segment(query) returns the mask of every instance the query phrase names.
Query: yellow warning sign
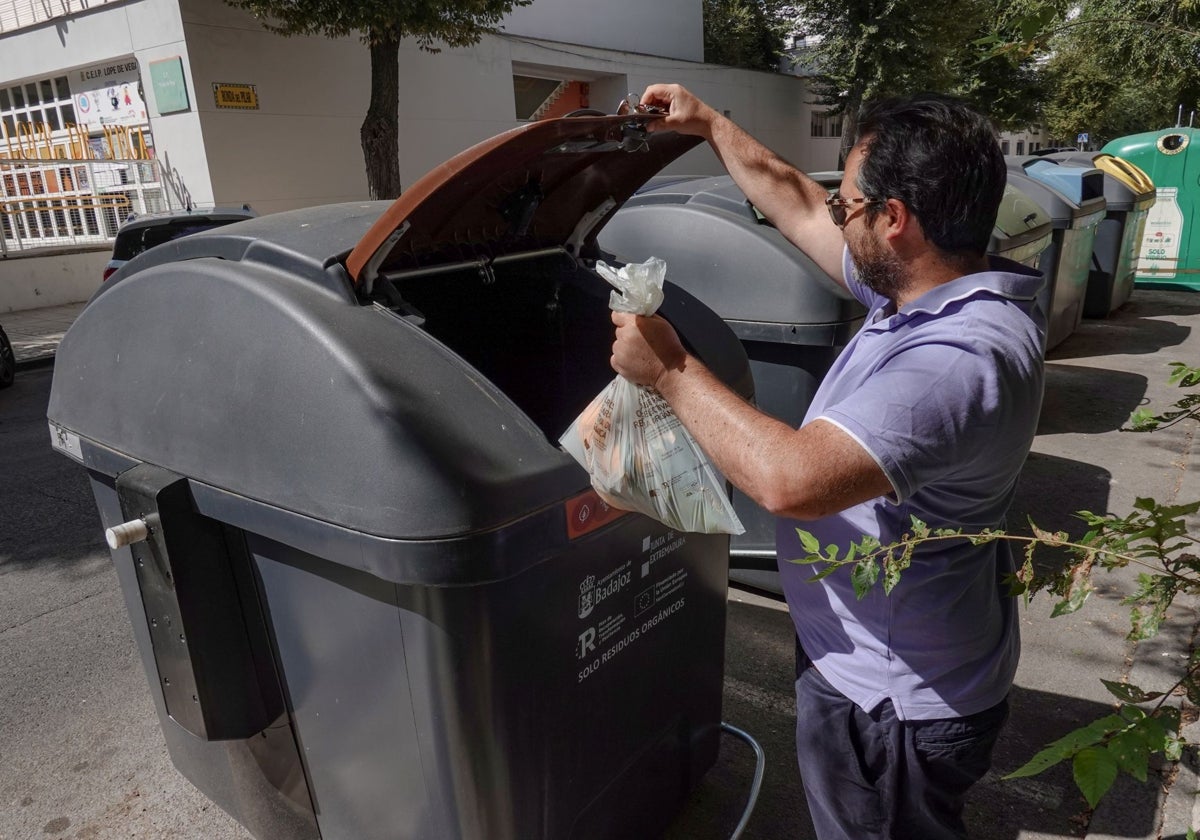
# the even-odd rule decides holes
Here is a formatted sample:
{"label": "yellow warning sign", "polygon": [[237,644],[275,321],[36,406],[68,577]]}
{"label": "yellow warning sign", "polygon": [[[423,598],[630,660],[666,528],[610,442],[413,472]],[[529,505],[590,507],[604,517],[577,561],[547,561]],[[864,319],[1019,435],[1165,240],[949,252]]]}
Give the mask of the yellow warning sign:
{"label": "yellow warning sign", "polygon": [[216,107],[255,110],[259,110],[259,104],[255,86],[250,84],[213,83],[213,90]]}

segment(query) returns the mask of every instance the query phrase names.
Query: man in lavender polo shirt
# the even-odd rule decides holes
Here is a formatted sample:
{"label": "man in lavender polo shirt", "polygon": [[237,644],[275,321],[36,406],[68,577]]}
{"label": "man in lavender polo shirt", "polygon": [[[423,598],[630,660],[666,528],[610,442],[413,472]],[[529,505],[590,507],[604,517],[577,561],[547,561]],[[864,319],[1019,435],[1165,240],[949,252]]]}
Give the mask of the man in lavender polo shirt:
{"label": "man in lavender polo shirt", "polygon": [[988,121],[955,100],[932,95],[885,101],[864,109],[839,192],[832,196],[679,85],[654,85],[641,98],[668,111],[656,129],[703,135],[752,202],[780,231],[870,308],[864,325],[825,377],[799,430],[791,428],[743,401],[686,352],[667,322],[617,313],[613,366],[623,377],[658,389],[727,478],[779,518],[777,552],[784,588],[802,650],[797,686],[797,750],[810,813],[821,839],[964,838],[963,795],[988,769],[1019,656],[1018,622],[1001,580],[1013,567],[1006,543],[937,542],[921,545],[890,597],[877,588],[857,601],[847,569],[815,582],[813,568],[786,562],[804,554],[795,531],[799,526],[844,549],[865,534],[890,543],[917,517],[933,527],[979,529],[1001,527],[1036,427],[1042,394],[1044,318],[1035,300],[1043,278],[1035,271],[984,255],[1006,181],[1002,155]]}

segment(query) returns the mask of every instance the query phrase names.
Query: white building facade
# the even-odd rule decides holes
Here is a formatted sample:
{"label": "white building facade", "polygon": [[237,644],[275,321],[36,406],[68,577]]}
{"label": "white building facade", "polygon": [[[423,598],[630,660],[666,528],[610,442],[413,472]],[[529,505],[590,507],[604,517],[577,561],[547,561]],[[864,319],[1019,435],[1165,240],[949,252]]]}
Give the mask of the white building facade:
{"label": "white building facade", "polygon": [[[261,213],[368,197],[359,130],[369,102],[369,52],[357,38],[277,37],[252,17],[217,0],[85,0],[6,0],[0,2],[0,199],[22,199],[27,211],[34,196],[75,192],[111,177],[118,197],[104,211],[118,218],[132,194],[155,192],[167,206],[249,203]],[[802,78],[704,65],[701,0],[611,0],[603,4],[578,0],[537,0],[513,13],[477,46],[428,54],[407,41],[400,50],[400,170],[405,186],[455,153],[530,118],[560,113],[576,105],[611,113],[624,96],[657,81],[681,81],[802,169],[827,169],[836,163],[836,143],[811,141],[812,111]],[[722,171],[714,155],[703,146],[671,166],[676,173],[709,174]],[[46,161],[38,175],[15,177],[17,162]],[[52,161],[90,160],[90,169],[73,171]],[[152,172],[141,172],[136,161],[154,161]],[[4,232],[12,233],[11,202]]]}
{"label": "white building facade", "polygon": [[1033,126],[1020,131],[1006,131],[1000,133],[1000,141],[1003,154],[1007,155],[1022,156],[1033,154],[1049,145],[1041,127]]}

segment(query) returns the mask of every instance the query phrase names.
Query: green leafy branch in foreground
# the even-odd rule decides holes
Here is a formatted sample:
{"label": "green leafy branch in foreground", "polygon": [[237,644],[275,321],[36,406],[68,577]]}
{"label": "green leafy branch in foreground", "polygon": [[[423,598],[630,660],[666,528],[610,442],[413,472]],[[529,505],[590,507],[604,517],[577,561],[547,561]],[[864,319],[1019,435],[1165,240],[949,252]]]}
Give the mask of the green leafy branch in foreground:
{"label": "green leafy branch in foreground", "polygon": [[[796,529],[806,555],[792,562],[820,566],[814,581],[849,567],[853,589],[860,600],[879,584],[889,595],[920,548],[938,544],[968,541],[976,545],[1002,540],[1022,546],[1024,561],[1005,581],[1011,594],[1023,596],[1026,606],[1035,594],[1044,590],[1057,598],[1051,614],[1057,617],[1079,611],[1095,588],[1094,573],[1140,566],[1136,589],[1120,603],[1130,607],[1131,628],[1127,638],[1135,643],[1156,636],[1176,596],[1200,594],[1200,558],[1195,551],[1200,541],[1189,533],[1186,518],[1200,512],[1200,503],[1164,505],[1151,498],[1137,498],[1133,511],[1125,517],[1081,511],[1076,514],[1090,530],[1074,540],[1065,531],[1050,532],[1029,521],[1031,537],[987,529],[971,534],[959,529],[932,528],[914,517],[909,530],[889,545],[867,535],[849,546],[843,556],[836,545],[821,546],[814,534]],[[1072,760],[1074,780],[1093,809],[1122,771],[1145,783],[1151,756],[1159,754],[1171,762],[1180,759],[1185,742],[1181,735],[1181,711],[1166,701],[1181,694],[1200,707],[1200,651],[1192,651],[1177,681],[1165,691],[1149,691],[1127,682],[1101,681],[1119,703],[1115,712],[1076,730],[1050,744],[1005,779],[1035,775],[1063,761]],[[1191,393],[1157,415],[1143,408],[1132,414],[1129,431],[1153,431],[1189,419],[1200,419],[1200,394]],[[1185,389],[1200,386],[1200,369],[1174,361],[1169,382]],[[1048,573],[1038,574],[1033,561],[1036,553],[1047,548],[1069,559]]]}
{"label": "green leafy branch in foreground", "polygon": [[[1011,595],[1021,595],[1027,603],[1040,590],[1057,597],[1052,616],[1068,615],[1080,609],[1094,590],[1093,574],[1130,566],[1146,568],[1137,578],[1137,589],[1121,602],[1131,608],[1131,642],[1156,636],[1172,602],[1180,594],[1200,594],[1200,556],[1193,552],[1200,541],[1188,534],[1185,518],[1200,511],[1200,501],[1183,505],[1162,505],[1152,499],[1140,497],[1127,517],[1078,512],[1091,530],[1076,540],[1064,532],[1048,532],[1030,522],[1032,537],[994,530],[966,534],[960,529],[932,529],[914,516],[909,530],[887,546],[869,535],[850,545],[843,557],[833,544],[822,548],[813,534],[797,528],[806,555],[792,562],[822,566],[813,579],[821,579],[848,566],[856,595],[861,600],[880,582],[885,593],[891,593],[919,548],[941,542],[968,541],[976,545],[1002,540],[1023,545],[1024,562],[1005,579]],[[1101,680],[1121,704],[1118,711],[1073,732],[1051,744],[1005,778],[1035,775],[1062,761],[1072,759],[1075,781],[1092,808],[1108,790],[1121,770],[1144,783],[1151,754],[1161,753],[1169,760],[1178,760],[1183,747],[1179,709],[1165,704],[1168,697],[1183,691],[1190,701],[1200,706],[1200,653],[1193,654],[1182,677],[1167,691],[1153,692],[1131,684]],[[1065,550],[1071,561],[1052,573],[1038,574],[1032,560],[1039,549]],[[1139,706],[1154,704],[1147,712]]]}
{"label": "green leafy branch in foreground", "polygon": [[[1172,408],[1158,414],[1152,413],[1149,409],[1143,408],[1136,410],[1130,418],[1131,431],[1152,431],[1174,425],[1186,419],[1200,419],[1200,393],[1193,393],[1185,396],[1176,402]],[[1169,383],[1186,388],[1200,386],[1200,368],[1192,367],[1180,362],[1171,362],[1172,373],[1168,379]]]}

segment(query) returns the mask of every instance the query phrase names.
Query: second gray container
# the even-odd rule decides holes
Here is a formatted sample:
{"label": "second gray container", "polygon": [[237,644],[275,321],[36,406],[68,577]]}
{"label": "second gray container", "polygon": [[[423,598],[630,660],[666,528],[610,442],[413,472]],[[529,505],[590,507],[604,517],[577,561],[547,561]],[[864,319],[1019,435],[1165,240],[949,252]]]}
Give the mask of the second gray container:
{"label": "second gray container", "polygon": [[1097,228],[1104,216],[1106,207],[1099,171],[1087,183],[1087,194],[1081,194],[1077,200],[1026,173],[1021,161],[1009,158],[1008,182],[1030,197],[1049,214],[1052,224],[1053,233],[1050,247],[1043,253],[1039,266],[1046,278],[1042,303],[1047,316],[1046,351],[1054,348],[1074,332],[1082,320],[1091,262]]}
{"label": "second gray container", "polygon": [[1051,160],[1100,169],[1104,174],[1104,194],[1107,202],[1106,215],[1098,227],[1083,315],[1089,318],[1104,318],[1127,301],[1132,293],[1146,219],[1156,200],[1156,192],[1152,183],[1139,171],[1134,171],[1127,162],[1110,155],[1087,152],[1059,152],[1046,156]]}

